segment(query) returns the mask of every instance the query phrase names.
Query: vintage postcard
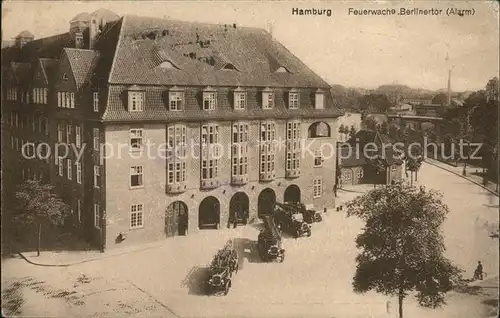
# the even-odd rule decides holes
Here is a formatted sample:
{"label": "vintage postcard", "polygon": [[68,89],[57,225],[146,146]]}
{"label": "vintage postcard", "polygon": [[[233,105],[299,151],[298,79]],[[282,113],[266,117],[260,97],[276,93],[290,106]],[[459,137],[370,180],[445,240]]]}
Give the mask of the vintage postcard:
{"label": "vintage postcard", "polygon": [[2,2],[1,101],[2,248],[1,309],[4,317],[270,317],[379,318],[402,317],[490,318],[498,316],[499,232],[499,3],[495,1],[31,1],[14,0]]}

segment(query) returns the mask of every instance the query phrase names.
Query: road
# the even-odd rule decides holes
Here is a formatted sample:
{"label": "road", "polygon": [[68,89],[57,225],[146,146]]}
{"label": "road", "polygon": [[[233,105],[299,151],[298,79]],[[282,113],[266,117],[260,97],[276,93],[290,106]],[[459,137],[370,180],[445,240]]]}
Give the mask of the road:
{"label": "road", "polygon": [[[88,314],[104,312],[103,316],[110,312],[104,303],[115,304],[125,298],[129,306],[133,295],[146,304],[132,312],[138,314],[145,313],[187,317],[218,317],[227,316],[250,317],[282,317],[286,316],[303,317],[395,317],[397,310],[396,300],[374,293],[359,295],[353,293],[351,283],[355,268],[356,247],[353,240],[362,227],[361,221],[354,218],[346,218],[343,212],[330,211],[324,218],[324,222],[313,225],[313,232],[310,238],[285,238],[286,260],[282,263],[262,263],[253,247],[259,228],[253,226],[202,232],[198,234],[166,240],[161,247],[60,269],[34,267],[19,260],[11,260],[4,272],[11,281],[14,277],[37,276],[48,284],[59,285],[66,281],[73,281],[83,274],[102,282],[95,286],[96,292],[107,290],[100,298],[100,302],[88,301],[76,309],[72,304],[59,305],[57,314],[64,315],[76,312]],[[444,192],[444,201],[451,209],[443,228],[447,255],[471,277],[478,259],[482,261],[489,278],[498,275],[498,240],[489,237],[489,232],[498,222],[498,199],[485,190],[459,177],[436,167],[423,164],[417,184]],[[241,270],[235,275],[232,289],[226,297],[207,296],[200,294],[201,280],[205,268],[217,250],[230,238],[235,240],[242,259]],[[405,317],[484,317],[484,305],[474,296],[453,293],[449,298],[448,305],[439,310],[426,310],[417,306],[414,299],[408,298],[405,302]],[[352,198],[356,193],[339,191],[340,201]]]}

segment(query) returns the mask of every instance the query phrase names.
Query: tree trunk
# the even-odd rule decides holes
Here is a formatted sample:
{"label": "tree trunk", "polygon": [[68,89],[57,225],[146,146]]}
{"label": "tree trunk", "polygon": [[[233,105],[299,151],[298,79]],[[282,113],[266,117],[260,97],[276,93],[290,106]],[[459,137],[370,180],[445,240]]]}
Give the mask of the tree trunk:
{"label": "tree trunk", "polygon": [[410,171],[410,185],[413,186],[413,171]]}
{"label": "tree trunk", "polygon": [[404,299],[403,295],[399,295],[398,297],[399,307],[399,318],[403,318],[403,299]]}
{"label": "tree trunk", "polygon": [[418,171],[415,171],[415,181],[418,181]]}
{"label": "tree trunk", "polygon": [[37,256],[40,256],[41,238],[41,235],[42,225],[43,224],[39,223],[38,227],[38,231],[37,248]]}

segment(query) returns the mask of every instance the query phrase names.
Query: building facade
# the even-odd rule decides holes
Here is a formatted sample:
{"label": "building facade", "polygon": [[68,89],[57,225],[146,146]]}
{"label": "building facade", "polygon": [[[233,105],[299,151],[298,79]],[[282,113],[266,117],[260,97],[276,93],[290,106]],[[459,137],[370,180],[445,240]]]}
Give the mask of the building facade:
{"label": "building facade", "polygon": [[[202,229],[225,227],[236,218],[250,223],[271,212],[275,201],[299,201],[317,209],[334,208],[335,144],[336,121],[342,112],[335,108],[327,84],[265,31],[233,25],[210,25],[131,16],[119,17],[105,9],[88,14],[83,12],[71,20],[69,33],[49,38],[27,41],[3,50],[3,98],[4,138],[9,139],[9,162],[19,167],[9,177],[13,185],[19,179],[36,178],[54,184],[74,212],[72,220],[83,236],[97,247],[104,249],[119,245],[146,242],[176,235],[185,235]],[[28,146],[32,141],[37,159],[25,159]]]}

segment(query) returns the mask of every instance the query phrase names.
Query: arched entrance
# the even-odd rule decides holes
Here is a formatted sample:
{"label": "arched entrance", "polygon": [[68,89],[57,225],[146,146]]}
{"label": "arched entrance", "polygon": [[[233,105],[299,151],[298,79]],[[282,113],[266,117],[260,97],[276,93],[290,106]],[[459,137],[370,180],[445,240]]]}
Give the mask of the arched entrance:
{"label": "arched entrance", "polygon": [[300,202],[301,197],[301,193],[300,189],[296,184],[295,186],[294,184],[287,187],[284,193],[284,202],[295,203]]}
{"label": "arched entrance", "polygon": [[276,195],[274,191],[270,188],[265,188],[267,189],[262,190],[258,198],[258,217],[262,219],[262,216],[271,214],[273,213],[274,205],[276,202]]}
{"label": "arched entrance", "polygon": [[208,229],[206,228],[218,229],[220,222],[220,204],[217,198],[213,197],[214,196],[209,196],[204,199],[200,204],[199,209],[199,229]]}
{"label": "arched entrance", "polygon": [[236,192],[232,197],[230,201],[229,214],[229,221],[231,225],[242,224],[247,224],[249,216],[249,199],[246,193],[242,192]]}
{"label": "arched entrance", "polygon": [[186,235],[188,227],[188,210],[187,206],[184,202],[180,201],[175,201],[168,206],[165,213],[165,232],[167,237],[178,235]]}

